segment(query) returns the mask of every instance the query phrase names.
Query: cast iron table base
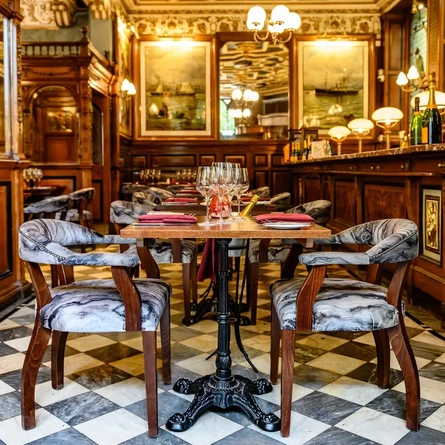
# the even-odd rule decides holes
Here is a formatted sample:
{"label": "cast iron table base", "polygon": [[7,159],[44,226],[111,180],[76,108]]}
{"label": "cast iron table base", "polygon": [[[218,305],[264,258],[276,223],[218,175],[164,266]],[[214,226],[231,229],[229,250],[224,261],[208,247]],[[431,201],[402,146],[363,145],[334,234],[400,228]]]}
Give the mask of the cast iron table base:
{"label": "cast iron table base", "polygon": [[279,430],[281,421],[274,413],[265,414],[259,407],[253,395],[259,395],[268,393],[272,391],[272,385],[265,379],[252,381],[240,375],[233,376],[231,371],[230,340],[230,326],[231,316],[229,308],[228,287],[228,245],[231,239],[218,239],[220,259],[220,269],[218,273],[219,306],[217,315],[218,327],[218,346],[216,354],[216,373],[209,376],[202,377],[193,382],[186,379],[179,379],[173,388],[177,392],[185,394],[196,394],[191,404],[184,414],[177,413],[170,417],[166,425],[168,429],[178,432],[184,431],[190,428],[204,411],[214,407],[225,409],[236,407],[244,411],[259,428],[272,432]]}

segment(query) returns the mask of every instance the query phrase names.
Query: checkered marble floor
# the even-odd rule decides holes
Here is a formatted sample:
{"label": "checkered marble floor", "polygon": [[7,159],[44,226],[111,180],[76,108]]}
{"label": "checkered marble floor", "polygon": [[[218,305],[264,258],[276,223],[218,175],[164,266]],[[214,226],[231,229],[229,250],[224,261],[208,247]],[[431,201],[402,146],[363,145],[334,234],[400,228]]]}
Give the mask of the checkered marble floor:
{"label": "checkered marble floor", "polygon": [[[166,420],[174,413],[185,411],[192,397],[174,393],[171,385],[163,386],[159,375],[159,417],[160,433],[158,439],[149,439],[147,433],[141,338],[139,334],[70,335],[66,348],[65,371],[65,387],[59,391],[52,390],[50,383],[50,357],[48,351],[39,373],[36,391],[37,428],[24,432],[20,425],[20,371],[31,334],[34,317],[34,301],[20,307],[0,322],[0,445],[34,445],[147,444],[196,445],[254,443],[258,445],[286,444],[299,445],[445,444],[445,340],[433,331],[425,329],[407,316],[406,322],[420,371],[422,390],[421,418],[422,425],[418,433],[406,430],[404,419],[405,389],[399,367],[393,355],[391,359],[391,387],[387,391],[376,387],[375,371],[376,355],[371,333],[341,333],[298,335],[295,356],[292,425],[290,438],[282,438],[279,433],[268,433],[259,429],[241,412],[210,411],[201,416],[192,428],[182,433],[173,433],[165,429]],[[172,362],[173,382],[182,377],[193,379],[214,372],[214,359],[205,360],[216,349],[217,325],[215,321],[207,319],[189,327],[182,326],[182,282],[180,268],[176,266],[163,266],[160,273],[173,285],[172,312]],[[279,269],[274,265],[261,268],[263,284],[260,289],[257,326],[241,326],[243,342],[249,356],[260,371],[258,375],[252,371],[236,344],[232,343],[233,372],[251,378],[268,377],[269,357],[270,307],[267,282],[276,279]],[[279,414],[280,389],[278,384],[272,393],[256,397],[263,411]],[[111,277],[108,269],[99,271],[79,266],[76,273],[77,279]],[[338,277],[347,273],[341,270],[333,270]],[[201,293],[205,288],[205,282],[200,288]]]}

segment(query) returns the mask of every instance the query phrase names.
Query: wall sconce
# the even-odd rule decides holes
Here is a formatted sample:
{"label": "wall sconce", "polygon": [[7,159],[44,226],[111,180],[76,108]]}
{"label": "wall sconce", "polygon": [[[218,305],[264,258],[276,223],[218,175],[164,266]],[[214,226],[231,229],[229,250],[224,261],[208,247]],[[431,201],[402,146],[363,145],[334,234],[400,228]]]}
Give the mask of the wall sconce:
{"label": "wall sconce", "polygon": [[419,80],[420,75],[416,67],[412,65],[409,70],[407,74],[400,72],[397,78],[396,83],[401,87],[403,91],[408,92],[412,92],[416,91],[419,87],[418,78]]}
{"label": "wall sconce", "polygon": [[341,149],[342,141],[346,139],[346,138],[351,132],[347,127],[343,126],[335,126],[328,131],[328,135],[334,140],[337,142],[337,155],[341,155]]}
{"label": "wall sconce", "polygon": [[[278,42],[285,43],[290,40],[294,32],[298,30],[301,25],[301,18],[297,13],[288,11],[289,10],[285,5],[278,5],[273,8],[270,19],[267,19],[265,10],[260,6],[253,6],[248,12],[247,23],[247,28],[254,33],[254,41],[264,41],[271,35],[274,45]],[[266,28],[264,36],[258,35],[265,25]],[[283,33],[288,32],[288,37],[283,37]]]}
{"label": "wall sconce", "polygon": [[[424,111],[428,105],[429,99],[429,91],[423,91],[412,98],[410,104],[413,109],[415,104],[415,98],[419,96],[419,107],[420,111]],[[435,91],[435,100],[438,108],[441,114],[445,114],[445,93],[440,91]]]}
{"label": "wall sconce", "polygon": [[386,149],[390,149],[390,140],[391,130],[403,117],[403,112],[395,107],[385,107],[377,109],[372,115],[372,119],[376,122],[377,125],[385,130],[386,140]]}
{"label": "wall sconce", "polygon": [[121,85],[120,92],[120,97],[124,100],[130,100],[135,94],[136,96],[136,89],[134,84],[127,79],[124,79]]}
{"label": "wall sconce", "polygon": [[359,144],[358,147],[358,152],[361,153],[362,151],[362,138],[369,134],[372,129],[374,128],[374,124],[371,120],[362,118],[358,118],[353,120],[348,123],[348,127],[352,132],[353,134],[357,136]]}
{"label": "wall sconce", "polygon": [[381,83],[383,83],[385,80],[384,70],[382,69],[378,69],[377,77],[377,81]]}

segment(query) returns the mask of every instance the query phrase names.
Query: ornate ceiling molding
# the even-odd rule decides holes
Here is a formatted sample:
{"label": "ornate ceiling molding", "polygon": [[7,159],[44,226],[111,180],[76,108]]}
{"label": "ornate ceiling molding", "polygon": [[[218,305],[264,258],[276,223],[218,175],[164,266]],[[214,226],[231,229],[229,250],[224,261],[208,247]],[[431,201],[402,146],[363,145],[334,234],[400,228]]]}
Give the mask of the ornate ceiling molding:
{"label": "ornate ceiling molding", "polygon": [[89,8],[92,13],[93,17],[98,20],[111,19],[113,10],[110,0],[87,0],[85,2]]}
{"label": "ornate ceiling molding", "polygon": [[[140,35],[152,35],[174,37],[200,35],[209,35],[218,32],[225,32],[248,31],[245,24],[246,14],[232,14],[228,11],[225,15],[213,14],[182,14],[174,15],[130,14],[129,19],[133,21]],[[378,14],[351,14],[301,14],[302,24],[298,34],[309,34],[346,35],[351,34],[381,34],[381,22]]]}
{"label": "ornate ceiling molding", "polygon": [[54,13],[51,9],[50,1],[46,0],[21,0],[21,11],[24,17],[22,24],[22,28],[58,28],[55,20]]}
{"label": "ornate ceiling molding", "polygon": [[51,9],[54,13],[54,17],[56,25],[60,27],[68,27],[74,25],[74,13],[76,10],[76,4],[75,0],[53,0],[51,3]]}

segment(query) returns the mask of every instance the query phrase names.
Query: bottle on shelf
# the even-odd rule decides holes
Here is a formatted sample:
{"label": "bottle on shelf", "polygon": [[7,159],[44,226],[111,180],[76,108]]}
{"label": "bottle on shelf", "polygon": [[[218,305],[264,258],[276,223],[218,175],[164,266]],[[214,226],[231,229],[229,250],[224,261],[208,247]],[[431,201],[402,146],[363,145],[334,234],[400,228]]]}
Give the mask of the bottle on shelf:
{"label": "bottle on shelf", "polygon": [[247,205],[240,213],[241,216],[249,216],[251,213],[254,207],[258,201],[259,200],[259,196],[255,194],[256,195],[253,195],[250,201]]}
{"label": "bottle on shelf", "polygon": [[422,128],[423,124],[422,123],[423,119],[422,115],[420,111],[420,98],[415,96],[415,103],[413,117],[410,126],[410,131],[411,145],[418,145],[422,143]]}
{"label": "bottle on shelf", "polygon": [[433,75],[429,81],[429,99],[428,104],[423,114],[422,137],[422,143],[432,144],[441,143],[442,141],[442,123],[441,116],[436,103],[435,98],[435,78]]}

